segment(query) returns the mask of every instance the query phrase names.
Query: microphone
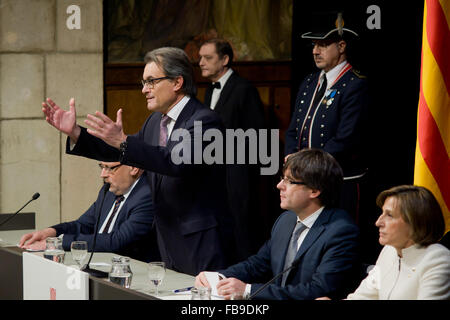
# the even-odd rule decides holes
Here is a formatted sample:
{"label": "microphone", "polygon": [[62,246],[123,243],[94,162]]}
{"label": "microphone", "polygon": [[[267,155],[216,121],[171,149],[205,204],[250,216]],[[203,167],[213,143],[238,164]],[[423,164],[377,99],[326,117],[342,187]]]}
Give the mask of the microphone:
{"label": "microphone", "polygon": [[40,196],[40,194],[39,193],[35,193],[29,201],[16,212],[11,216],[1,223],[0,224],[1,227],[3,225],[17,215],[21,210],[31,202],[39,198]]}
{"label": "microphone", "polygon": [[89,265],[93,256],[95,249],[96,240],[98,231],[100,218],[104,201],[105,198],[108,191],[109,191],[110,186],[109,182],[104,184],[104,189],[103,198],[100,205],[97,217],[97,221],[96,222],[94,235],[92,249],[90,257],[86,265],[82,270],[83,271],[88,273],[93,276],[100,278],[107,278],[109,273],[94,269],[90,269]]}
{"label": "microphone", "polygon": [[292,266],[290,266],[276,275],[270,280],[249,296],[247,300],[250,300],[254,298],[257,294],[263,290],[281,276],[285,273],[289,271],[293,268],[297,267],[300,261],[300,257],[299,259],[293,261],[291,265]]}

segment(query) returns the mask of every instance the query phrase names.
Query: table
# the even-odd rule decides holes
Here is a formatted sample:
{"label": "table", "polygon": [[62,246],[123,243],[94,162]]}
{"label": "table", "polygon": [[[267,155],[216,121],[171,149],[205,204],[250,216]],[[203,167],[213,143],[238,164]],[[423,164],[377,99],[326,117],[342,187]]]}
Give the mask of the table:
{"label": "table", "polygon": [[[167,269],[165,277],[159,288],[159,296],[155,298],[153,289],[147,277],[147,263],[138,260],[130,259],[130,265],[133,273],[133,277],[131,285],[129,289],[124,288],[111,282],[107,279],[102,279],[91,276],[89,278],[89,296],[90,300],[109,300],[114,299],[125,300],[129,299],[138,300],[153,300],[157,299],[172,300],[190,300],[190,293],[180,294],[174,294],[171,290],[193,286],[195,277]],[[16,246],[21,235],[26,232],[23,231],[10,233],[0,232],[0,299],[10,299],[19,300],[23,299],[22,260],[22,252],[26,251]],[[111,258],[117,254],[95,252],[91,262],[91,268],[107,272],[110,270]],[[71,252],[66,252],[64,264],[69,265],[76,265],[71,256]],[[42,251],[34,254],[43,255]],[[104,264],[100,267],[98,264]]]}

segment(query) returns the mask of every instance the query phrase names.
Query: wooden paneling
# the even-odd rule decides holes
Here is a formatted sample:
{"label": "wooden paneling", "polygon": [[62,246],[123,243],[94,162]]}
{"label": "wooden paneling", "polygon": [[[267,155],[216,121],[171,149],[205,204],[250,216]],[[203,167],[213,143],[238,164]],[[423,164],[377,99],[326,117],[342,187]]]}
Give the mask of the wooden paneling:
{"label": "wooden paneling", "polygon": [[124,131],[127,134],[133,134],[137,132],[143,124],[146,119],[150,114],[150,112],[146,106],[146,100],[142,93],[139,89],[107,89],[106,95],[107,105],[107,115],[115,121],[117,112],[121,107],[123,111],[122,116]]}
{"label": "wooden paneling", "polygon": [[[284,134],[289,123],[291,92],[291,61],[275,61],[273,62],[237,62],[233,65],[233,69],[256,86],[259,92],[264,105],[266,119],[270,128],[280,128],[280,140],[284,143]],[[137,132],[150,113],[147,109],[145,99],[141,92],[141,81],[144,63],[135,63],[131,64],[105,64],[105,83],[106,115],[115,120],[118,108],[123,108],[123,123],[125,133],[130,134]],[[198,93],[197,97],[201,102],[204,98],[205,90],[209,82],[201,76],[200,68],[195,64],[194,69],[195,80],[198,86]]]}

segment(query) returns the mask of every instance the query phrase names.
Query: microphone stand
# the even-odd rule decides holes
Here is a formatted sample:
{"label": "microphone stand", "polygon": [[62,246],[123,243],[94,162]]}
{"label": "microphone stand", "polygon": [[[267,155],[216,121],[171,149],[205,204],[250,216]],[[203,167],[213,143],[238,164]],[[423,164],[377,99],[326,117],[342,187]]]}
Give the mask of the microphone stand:
{"label": "microphone stand", "polygon": [[109,274],[106,272],[100,270],[92,269],[89,266],[90,263],[94,253],[95,249],[96,240],[99,226],[100,218],[104,201],[107,193],[109,191],[110,185],[109,183],[105,183],[103,198],[100,205],[99,212],[98,212],[93,241],[92,250],[90,257],[86,265],[81,271],[87,272],[89,274],[96,277],[101,278],[107,278]]}
{"label": "microphone stand", "polygon": [[35,193],[29,201],[17,211],[11,216],[3,221],[4,222],[0,223],[0,227],[7,223],[7,222],[13,218],[24,208],[31,202],[39,198],[40,196],[40,194],[39,193]]}
{"label": "microphone stand", "polygon": [[298,265],[300,260],[298,259],[292,263],[290,267],[287,268],[281,272],[276,275],[270,280],[249,296],[247,300],[250,300],[254,298],[257,294],[263,290],[269,285],[271,284],[277,279],[285,273],[289,271]]}

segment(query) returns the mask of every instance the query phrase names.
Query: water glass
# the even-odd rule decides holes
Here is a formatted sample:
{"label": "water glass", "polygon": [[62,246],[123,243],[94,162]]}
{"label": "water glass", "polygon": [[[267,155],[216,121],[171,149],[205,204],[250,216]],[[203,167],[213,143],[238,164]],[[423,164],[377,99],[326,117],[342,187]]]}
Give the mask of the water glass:
{"label": "water glass", "polygon": [[165,263],[163,262],[150,262],[148,265],[148,276],[151,283],[155,286],[155,292],[157,297],[159,294],[158,290],[158,286],[162,283],[163,277],[164,279],[166,269],[165,267]]}
{"label": "water glass", "polygon": [[205,287],[195,287],[191,289],[191,300],[211,300],[211,288]]}
{"label": "water glass", "polygon": [[51,260],[58,263],[64,263],[65,252],[64,251],[62,247],[62,242],[60,238],[56,237],[48,237],[46,240],[46,248],[44,252],[44,258]]}
{"label": "water glass", "polygon": [[88,245],[86,241],[74,241],[71,243],[71,247],[72,259],[76,262],[80,269],[81,269],[83,261],[86,257],[88,252]]}

